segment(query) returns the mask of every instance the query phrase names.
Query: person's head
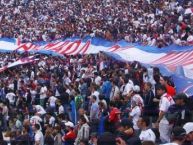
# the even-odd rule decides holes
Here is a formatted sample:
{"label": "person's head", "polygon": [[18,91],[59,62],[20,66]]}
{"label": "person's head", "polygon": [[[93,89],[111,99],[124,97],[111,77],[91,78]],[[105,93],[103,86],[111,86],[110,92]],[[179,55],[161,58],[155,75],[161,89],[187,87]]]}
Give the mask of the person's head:
{"label": "person's head", "polygon": [[58,100],[57,103],[58,106],[61,106],[62,104],[60,100]]}
{"label": "person's head", "polygon": [[95,84],[92,84],[92,91],[96,91],[98,88],[99,87]]}
{"label": "person's head", "polygon": [[97,77],[99,75],[98,72],[94,72],[94,77]]}
{"label": "person's head", "polygon": [[30,128],[28,127],[23,127],[22,132],[24,134],[28,134],[30,130]]}
{"label": "person's head", "polygon": [[110,109],[116,106],[114,101],[110,101],[109,105]]}
{"label": "person's head", "polygon": [[156,89],[156,91],[158,96],[162,96],[163,94],[167,92],[166,87],[163,85],[158,85]]}
{"label": "person's head", "polygon": [[66,130],[69,131],[73,130],[74,128],[74,124],[71,122],[69,121],[65,123]]}
{"label": "person's head", "polygon": [[40,130],[40,125],[39,124],[35,124],[33,127],[33,129],[35,132],[39,130]]}
{"label": "person's head", "polygon": [[91,97],[91,101],[92,103],[96,102],[96,98],[97,99],[95,95],[92,95]]}
{"label": "person's head", "polygon": [[187,123],[182,127],[185,129],[186,133],[186,140],[189,141],[193,142],[193,122],[189,122]]}
{"label": "person's head", "polygon": [[86,140],[80,140],[80,141],[79,145],[89,145],[88,141]]}
{"label": "person's head", "polygon": [[90,138],[90,142],[94,144],[95,143],[97,143],[98,137],[97,133],[96,132],[92,132],[94,133],[91,133]]}
{"label": "person's head", "polygon": [[[119,132],[124,132],[128,130],[131,129],[131,131],[133,131],[132,127],[133,128],[133,123],[129,119],[124,119],[118,124],[118,127],[117,129]],[[133,133],[133,132],[132,133]]]}
{"label": "person's head", "polygon": [[87,122],[86,118],[82,115],[82,117],[81,115],[79,121],[80,125],[82,125],[86,123],[87,123]]}
{"label": "person's head", "polygon": [[153,85],[149,82],[148,82],[144,84],[144,90],[147,91],[151,90],[152,86]]}
{"label": "person's head", "polygon": [[162,85],[166,85],[167,83],[167,77],[161,76],[160,77],[160,84]]}
{"label": "person's head", "polygon": [[140,129],[144,129],[148,127],[150,123],[150,121],[149,117],[143,116],[139,118],[137,122],[137,124]]}
{"label": "person's head", "polygon": [[156,144],[152,141],[144,141],[143,140],[142,145],[154,145]]}
{"label": "person's head", "polygon": [[99,109],[102,110],[102,109],[106,109],[105,104],[104,106],[104,102],[100,101],[99,100],[98,106],[99,104]]}
{"label": "person's head", "polygon": [[187,98],[186,94],[184,93],[181,93],[177,94],[174,98],[176,105],[181,105],[179,106],[185,105]]}
{"label": "person's head", "polygon": [[46,113],[46,118],[48,118],[48,119],[52,116],[51,113]]}
{"label": "person's head", "polygon": [[103,94],[99,94],[99,100],[103,100],[104,99],[104,95]]}
{"label": "person's head", "polygon": [[171,139],[173,142],[176,141],[183,143],[185,141],[186,131],[184,128],[180,127],[174,127],[172,131],[171,138]]}
{"label": "person's head", "polygon": [[85,114],[85,110],[82,108],[80,108],[78,112],[79,112],[79,115],[84,115]]}
{"label": "person's head", "polygon": [[61,126],[55,126],[54,129],[54,131],[56,134],[61,132]]}
{"label": "person's head", "polygon": [[47,130],[46,128],[45,135],[46,136],[50,136],[54,133],[53,132],[52,128],[48,128]]}

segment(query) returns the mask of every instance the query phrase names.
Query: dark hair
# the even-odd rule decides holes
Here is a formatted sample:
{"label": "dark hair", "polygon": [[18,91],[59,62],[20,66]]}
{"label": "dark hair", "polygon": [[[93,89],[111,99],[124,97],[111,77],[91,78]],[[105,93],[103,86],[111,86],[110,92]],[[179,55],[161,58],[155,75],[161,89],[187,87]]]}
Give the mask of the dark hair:
{"label": "dark hair", "polygon": [[151,88],[152,88],[152,84],[149,82],[145,83]]}
{"label": "dark hair", "polygon": [[143,140],[142,145],[154,145],[156,144],[152,141],[144,141]]}
{"label": "dark hair", "polygon": [[141,116],[141,117],[144,123],[145,121],[147,127],[148,125],[149,127],[150,121],[149,117],[145,116]]}
{"label": "dark hair", "polygon": [[123,79],[125,84],[127,84],[129,80],[127,79],[129,78],[124,77]]}
{"label": "dark hair", "polygon": [[169,86],[175,87],[175,85],[171,76],[159,76],[161,77],[165,80],[163,81],[166,81]]}
{"label": "dark hair", "polygon": [[115,107],[115,102],[114,101],[110,101],[109,106],[114,107]]}
{"label": "dark hair", "polygon": [[99,100],[103,100],[104,99],[104,95],[103,94],[99,94]]}
{"label": "dark hair", "polygon": [[86,140],[80,140],[80,143],[83,143],[85,145],[89,145],[88,141]]}
{"label": "dark hair", "polygon": [[82,115],[80,116],[80,120],[82,120],[82,122],[86,123],[87,122],[86,118]]}
{"label": "dark hair", "polygon": [[38,131],[40,129],[40,125],[39,124],[35,124],[34,126]]}
{"label": "dark hair", "polygon": [[95,95],[92,95],[92,97],[95,101],[97,99]]}
{"label": "dark hair", "polygon": [[163,91],[167,92],[167,90],[165,86],[160,84],[159,84],[156,89],[157,90],[165,90]]}

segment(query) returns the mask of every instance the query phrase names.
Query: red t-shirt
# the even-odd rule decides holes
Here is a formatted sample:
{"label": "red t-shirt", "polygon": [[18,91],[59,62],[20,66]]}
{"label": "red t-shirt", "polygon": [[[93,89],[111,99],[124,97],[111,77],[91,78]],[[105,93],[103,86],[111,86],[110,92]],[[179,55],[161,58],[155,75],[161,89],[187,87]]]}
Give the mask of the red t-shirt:
{"label": "red t-shirt", "polygon": [[176,91],[175,88],[169,85],[166,85],[167,94],[171,96],[172,97],[176,95]]}
{"label": "red t-shirt", "polygon": [[118,114],[120,114],[121,113],[119,109],[115,107],[111,110],[109,117],[109,121],[111,122],[115,122],[119,121]]}
{"label": "red t-shirt", "polygon": [[72,140],[76,139],[76,135],[74,131],[72,131],[74,130],[70,131],[66,134],[65,135],[63,138],[65,139],[63,140]]}

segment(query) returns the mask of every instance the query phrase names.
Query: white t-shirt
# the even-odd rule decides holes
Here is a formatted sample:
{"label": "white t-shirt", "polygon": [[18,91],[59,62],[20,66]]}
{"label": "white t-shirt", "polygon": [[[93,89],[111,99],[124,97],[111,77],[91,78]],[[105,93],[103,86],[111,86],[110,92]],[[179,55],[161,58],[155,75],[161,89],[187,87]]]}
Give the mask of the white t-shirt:
{"label": "white t-shirt", "polygon": [[56,106],[56,102],[57,98],[53,96],[52,95],[49,99],[50,105],[51,107],[55,107]]}
{"label": "white t-shirt", "polygon": [[35,108],[37,112],[38,113],[42,115],[46,114],[46,112],[44,108],[40,105],[35,105]]}
{"label": "white t-shirt", "polygon": [[44,137],[41,131],[39,129],[35,134],[35,142],[38,141],[41,143],[38,145],[44,145]]}
{"label": "white t-shirt", "polygon": [[133,101],[136,102],[139,107],[140,105],[140,108],[144,107],[144,103],[142,98],[139,94],[135,94],[133,97],[132,95],[131,102]]}
{"label": "white t-shirt", "polygon": [[34,71],[31,71],[30,79],[33,80],[34,80],[35,75]]}
{"label": "white t-shirt", "polygon": [[45,86],[43,87],[41,87],[40,92],[40,99],[45,99],[47,95],[46,96],[47,92],[47,87]]}
{"label": "white t-shirt", "polygon": [[192,42],[193,40],[193,35],[190,35],[187,39],[188,42]]}
{"label": "white t-shirt", "polygon": [[95,79],[95,83],[96,85],[100,85],[102,78],[99,76],[98,75]]}
{"label": "white t-shirt", "polygon": [[104,61],[101,61],[99,65],[99,69],[100,71],[104,69],[105,68]]}
{"label": "white t-shirt", "polygon": [[142,142],[145,141],[151,141],[155,142],[156,138],[156,137],[154,133],[151,129],[148,129],[144,131],[142,130],[139,136],[139,137]]}
{"label": "white t-shirt", "polygon": [[35,90],[31,90],[30,93],[31,93],[32,101],[32,103],[35,99],[37,92]]}
{"label": "white t-shirt", "polygon": [[[175,103],[171,96],[168,96],[166,93],[162,95],[160,101],[159,106],[159,110],[165,112],[167,112],[169,107]],[[167,124],[169,124],[168,120],[165,118],[165,116],[161,119],[160,123]]]}
{"label": "white t-shirt", "polygon": [[137,121],[138,121],[141,114],[141,110],[139,106],[136,106],[131,110],[130,115],[132,117],[133,127],[135,130],[139,129],[137,125]]}
{"label": "white t-shirt", "polygon": [[11,92],[9,93],[7,93],[6,97],[9,101],[10,104],[14,104],[15,100],[15,94]]}
{"label": "white t-shirt", "polygon": [[49,120],[49,124],[53,126],[54,126],[55,120],[55,119],[52,115]]}
{"label": "white t-shirt", "polygon": [[63,77],[63,81],[65,85],[69,85],[71,82],[70,78],[69,77],[65,77],[64,79]]}
{"label": "white t-shirt", "polygon": [[133,90],[133,85],[132,81],[129,81],[125,86],[124,90],[123,91],[123,95],[125,95],[129,94],[130,91]]}
{"label": "white t-shirt", "polygon": [[39,116],[35,115],[36,116],[32,116],[30,120],[30,123],[33,125],[38,124],[41,125],[39,124],[43,121],[42,120]]}
{"label": "white t-shirt", "polygon": [[119,96],[120,91],[118,87],[116,86],[114,86],[111,91],[110,97],[110,101],[111,100],[115,99],[113,98]]}
{"label": "white t-shirt", "polygon": [[58,110],[59,115],[60,114],[64,113],[64,109],[63,105],[60,105],[59,109]]}

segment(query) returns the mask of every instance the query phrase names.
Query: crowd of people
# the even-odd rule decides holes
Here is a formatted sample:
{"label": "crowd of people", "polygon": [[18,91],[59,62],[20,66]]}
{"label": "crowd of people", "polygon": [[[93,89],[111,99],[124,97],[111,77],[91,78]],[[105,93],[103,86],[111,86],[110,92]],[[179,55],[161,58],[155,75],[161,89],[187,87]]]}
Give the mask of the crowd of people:
{"label": "crowd of people", "polygon": [[[193,97],[181,92],[176,92],[175,85],[171,77],[167,76],[163,76],[157,67],[151,67],[147,68],[143,66],[138,62],[120,62],[108,57],[104,53],[59,57],[40,54],[31,54],[27,52],[19,53],[15,51],[10,53],[0,53],[0,68],[18,60],[18,59],[33,55],[34,61],[29,63],[1,70],[0,75],[0,145],[118,145],[193,145]],[[113,41],[125,40],[132,43],[138,43],[145,45],[160,47],[168,46],[172,44],[181,45],[193,45],[193,1],[189,0],[64,0],[0,0],[0,37],[17,38],[23,42],[50,41],[76,36],[83,38],[87,36],[94,37],[98,37]]]}
{"label": "crowd of people", "polygon": [[172,44],[183,45],[193,45],[193,2],[190,0],[64,0],[19,0],[0,0],[0,36],[3,37],[19,38],[23,42],[46,41],[50,41],[58,39],[63,39],[69,37],[78,36],[82,38],[86,36],[97,37],[101,37],[112,41],[116,41],[124,39],[129,42],[134,43],[138,43],[146,45],[161,47],[167,46]]}
{"label": "crowd of people", "polygon": [[[0,144],[23,145],[119,145],[151,145],[168,143],[168,145],[193,145],[193,123],[192,106],[193,98],[183,93],[176,93],[175,85],[170,77],[161,75],[158,68],[146,68],[137,62],[126,63],[122,62],[118,62],[108,57],[102,53],[92,55],[88,55],[66,56],[62,58],[44,55],[35,55],[36,61],[32,63],[10,68],[0,73]],[[33,55],[27,53],[19,54],[13,52],[1,54],[0,58],[3,63],[2,66],[10,63],[22,57]]]}

